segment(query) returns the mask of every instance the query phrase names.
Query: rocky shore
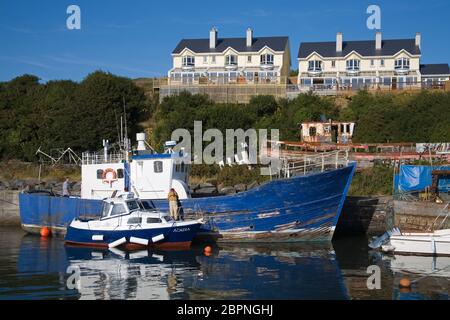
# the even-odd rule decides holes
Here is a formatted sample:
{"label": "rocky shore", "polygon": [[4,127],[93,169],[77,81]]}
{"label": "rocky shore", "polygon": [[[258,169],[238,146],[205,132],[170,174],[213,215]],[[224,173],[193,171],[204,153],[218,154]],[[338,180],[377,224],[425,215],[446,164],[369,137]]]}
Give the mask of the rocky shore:
{"label": "rocky shore", "polygon": [[[61,194],[63,182],[55,179],[45,181],[43,180],[39,181],[38,179],[12,179],[8,180],[0,180],[0,191],[6,190],[11,191],[25,191],[44,190],[52,192],[56,194]],[[75,181],[70,181],[70,190],[72,195],[79,196],[81,192],[81,182]]]}
{"label": "rocky shore", "polygon": [[194,197],[198,196],[215,195],[230,195],[250,190],[260,185],[258,182],[254,181],[253,183],[247,184],[242,183],[231,186],[221,185],[223,184],[216,185],[212,183],[190,184],[189,187],[192,196]]}
{"label": "rocky shore", "polygon": [[[35,179],[12,179],[7,181],[3,180],[0,180],[0,191],[6,190],[13,191],[34,191],[43,190],[52,192],[57,195],[62,193],[62,189],[63,181],[54,180],[42,181]],[[222,184],[217,185],[210,183],[190,184],[189,187],[190,191],[193,196],[222,195],[228,195],[250,190],[260,185],[257,181],[247,184],[242,183],[230,186],[220,185]],[[81,182],[75,181],[69,181],[71,195],[79,196],[81,192]]]}

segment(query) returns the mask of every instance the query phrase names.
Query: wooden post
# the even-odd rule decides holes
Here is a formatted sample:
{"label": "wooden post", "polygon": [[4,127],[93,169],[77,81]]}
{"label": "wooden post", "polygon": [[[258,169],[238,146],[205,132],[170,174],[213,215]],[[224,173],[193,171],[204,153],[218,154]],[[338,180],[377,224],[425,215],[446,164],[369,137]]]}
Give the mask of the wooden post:
{"label": "wooden post", "polygon": [[304,175],[306,175],[306,155],[304,155]]}
{"label": "wooden post", "polygon": [[321,156],[322,160],[322,165],[321,169],[323,170],[321,170],[323,173],[324,169],[324,156],[323,152]]}
{"label": "wooden post", "polygon": [[336,157],[335,168],[338,169],[339,153],[339,150],[336,154]]}

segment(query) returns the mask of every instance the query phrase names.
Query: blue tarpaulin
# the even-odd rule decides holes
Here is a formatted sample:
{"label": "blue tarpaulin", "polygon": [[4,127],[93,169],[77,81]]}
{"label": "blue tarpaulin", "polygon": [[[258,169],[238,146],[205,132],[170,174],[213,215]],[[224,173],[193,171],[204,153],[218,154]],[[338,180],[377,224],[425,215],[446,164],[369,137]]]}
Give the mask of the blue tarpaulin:
{"label": "blue tarpaulin", "polygon": [[[396,189],[401,192],[418,191],[424,190],[427,187],[431,187],[432,183],[432,171],[437,170],[450,170],[450,166],[423,166],[405,165],[400,166],[400,170],[398,178],[398,184]],[[440,179],[438,188],[440,192],[450,192],[450,179],[447,177],[440,178]]]}

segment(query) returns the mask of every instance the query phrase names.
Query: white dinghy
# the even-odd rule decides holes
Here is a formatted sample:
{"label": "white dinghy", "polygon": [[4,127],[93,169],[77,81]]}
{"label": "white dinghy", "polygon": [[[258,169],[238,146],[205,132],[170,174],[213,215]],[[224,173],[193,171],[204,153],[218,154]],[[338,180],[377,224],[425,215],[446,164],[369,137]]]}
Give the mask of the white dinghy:
{"label": "white dinghy", "polygon": [[[434,256],[441,255],[446,255],[450,256],[450,229],[442,229],[446,221],[450,215],[450,212],[446,209],[450,208],[450,202],[436,218],[434,222],[427,232],[411,233],[406,233],[402,232],[397,228],[388,231],[383,235],[373,240],[369,245],[372,249],[381,248],[382,251],[403,254],[407,254],[430,255]],[[438,219],[443,216],[441,223],[436,227],[435,231],[430,231],[437,225]]]}
{"label": "white dinghy", "polygon": [[444,230],[439,230],[432,233],[402,233],[398,235],[393,235],[389,238],[389,242],[381,247],[383,251],[388,252],[412,254],[433,255],[450,255],[450,229],[446,229]]}

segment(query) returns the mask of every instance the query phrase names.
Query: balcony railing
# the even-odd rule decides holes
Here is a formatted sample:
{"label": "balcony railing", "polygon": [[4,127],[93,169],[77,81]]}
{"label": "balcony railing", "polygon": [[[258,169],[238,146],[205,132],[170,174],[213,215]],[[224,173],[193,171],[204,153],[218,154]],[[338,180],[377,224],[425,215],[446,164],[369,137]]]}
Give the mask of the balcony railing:
{"label": "balcony railing", "polygon": [[225,65],[225,69],[230,70],[235,70],[239,67],[238,66],[237,62],[229,62],[231,63],[226,63]]}
{"label": "balcony railing", "polygon": [[336,94],[348,92],[355,92],[360,90],[377,91],[394,91],[417,90],[445,90],[445,83],[432,83],[412,81],[399,81],[401,82],[383,83],[370,83],[360,84],[362,83],[354,84],[350,83],[342,84],[331,84],[289,85],[287,87],[287,92],[295,93],[296,92],[300,93],[309,91],[326,94]]}
{"label": "balcony railing", "polygon": [[398,74],[405,74],[409,73],[410,69],[410,67],[408,66],[396,66],[395,68],[395,72]]}
{"label": "balcony railing", "polygon": [[189,64],[183,64],[182,67],[183,70],[191,70],[195,68],[195,64],[191,63],[187,63]]}
{"label": "balcony railing", "polygon": [[234,77],[211,77],[201,76],[203,77],[175,78],[170,78],[169,85],[228,85],[245,85],[282,84],[286,84],[289,80],[285,77],[259,77],[255,76],[251,77],[240,76]]}
{"label": "balcony railing", "polygon": [[269,61],[264,61],[266,62],[262,61],[260,65],[261,69],[273,69],[274,67],[274,63]]}
{"label": "balcony railing", "polygon": [[311,76],[316,76],[321,74],[322,72],[322,68],[308,68],[308,74]]}
{"label": "balcony railing", "polygon": [[349,75],[354,75],[360,73],[360,67],[348,67],[347,66],[346,71]]}

